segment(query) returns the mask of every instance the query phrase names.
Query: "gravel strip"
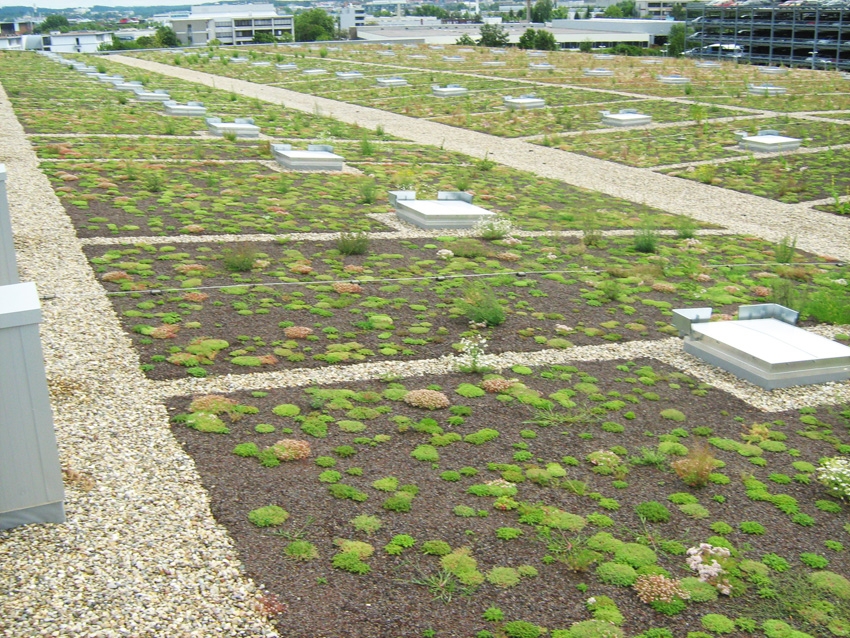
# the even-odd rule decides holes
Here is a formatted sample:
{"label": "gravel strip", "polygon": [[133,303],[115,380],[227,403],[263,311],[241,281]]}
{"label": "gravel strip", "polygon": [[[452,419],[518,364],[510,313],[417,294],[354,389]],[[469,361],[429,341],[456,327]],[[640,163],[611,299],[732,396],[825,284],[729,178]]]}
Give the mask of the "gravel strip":
{"label": "gravel strip", "polygon": [[[339,233],[288,233],[276,235],[264,234],[245,234],[153,236],[95,237],[79,239],[81,245],[176,244],[219,242],[261,242],[279,240],[302,241],[333,241],[339,238]],[[470,229],[456,229],[426,230],[400,220],[395,213],[374,213],[366,215],[394,229],[393,231],[375,231],[368,234],[371,239],[424,239],[449,236],[458,237],[476,237],[477,231]],[[515,237],[533,238],[540,237],[583,237],[583,231],[530,231],[514,230],[510,234]],[[633,229],[618,229],[598,232],[603,236],[633,236],[637,231]],[[727,235],[735,233],[726,229],[704,229],[695,231],[696,235]],[[658,230],[659,236],[676,236],[677,230]]]}
{"label": "gravel strip", "polygon": [[319,97],[118,55],[110,59],[132,66],[221,89],[306,112],[318,113],[373,129],[380,125],[389,134],[423,144],[442,145],[445,149],[491,159],[502,164],[631,201],[655,207],[665,211],[724,226],[738,233],[755,235],[774,242],[786,237],[798,237],[797,246],[804,250],[845,260],[850,258],[850,220],[819,212],[695,182],[562,151],[512,139],[507,139]]}
{"label": "gravel strip", "polygon": [[208,500],[192,461],[171,436],[165,407],[149,399],[151,386],[139,370],[139,361],[84,257],[64,208],[56,197],[0,87],[0,160],[8,169],[7,185],[21,279],[36,282],[41,291],[56,289],[86,296],[86,301],[58,299],[44,304],[41,332],[62,465],[79,473],[73,481],[66,477],[66,524],[32,525],[0,532],[0,635],[7,637],[38,636],[169,636],[277,636],[256,610],[258,587],[241,575],[241,567],[228,534],[211,516]]}
{"label": "gravel strip", "polygon": [[[546,350],[534,352],[507,352],[496,355],[485,355],[482,363],[502,373],[510,374],[510,368],[517,365],[529,366],[564,365],[579,361],[627,360],[642,357],[654,358],[734,396],[765,412],[776,412],[823,404],[838,404],[850,401],[850,382],[828,383],[811,386],[803,386],[767,391],[684,352],[679,337],[670,339],[575,347],[565,350]],[[154,382],[154,390],[161,399],[192,394],[216,394],[229,392],[342,383],[381,378],[388,376],[403,378],[420,376],[449,374],[457,370],[457,358],[449,354],[439,359],[379,362],[336,367],[310,368],[281,371]],[[832,337],[843,329],[830,326],[815,332]]]}
{"label": "gravel strip", "polygon": [[[836,145],[819,147],[804,147],[793,150],[773,153],[757,153],[740,149],[742,155],[737,157],[720,158],[674,164],[653,166],[651,170],[658,171],[694,167],[705,165],[717,165],[734,162],[751,160],[754,156],[757,159],[770,159],[782,156],[815,154],[830,150],[838,150],[850,148],[850,144],[840,144]],[[737,147],[732,150],[739,150]]]}

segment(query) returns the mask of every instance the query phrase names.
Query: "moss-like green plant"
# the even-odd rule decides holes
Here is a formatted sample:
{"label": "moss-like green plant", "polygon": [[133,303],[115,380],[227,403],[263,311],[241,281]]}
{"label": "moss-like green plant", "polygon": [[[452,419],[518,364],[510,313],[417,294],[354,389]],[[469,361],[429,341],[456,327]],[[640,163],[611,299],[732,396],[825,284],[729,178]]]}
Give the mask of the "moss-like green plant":
{"label": "moss-like green plant", "polygon": [[397,478],[391,476],[376,480],[372,484],[372,488],[382,491],[389,492],[393,492],[397,490],[399,482]]}
{"label": "moss-like green plant", "polygon": [[630,565],[636,569],[657,563],[657,556],[655,552],[647,546],[636,543],[624,543],[617,548],[614,555],[614,562]]}
{"label": "moss-like green plant", "polygon": [[419,445],[411,452],[410,456],[417,460],[427,462],[434,462],[438,461],[440,457],[435,447],[427,444]]}
{"label": "moss-like green plant", "polygon": [[349,522],[357,529],[355,530],[365,532],[368,536],[375,532],[384,525],[378,517],[364,514],[356,517]]}
{"label": "moss-like green plant", "polygon": [[294,559],[307,561],[313,559],[318,558],[319,555],[318,550],[314,544],[308,541],[302,540],[298,540],[289,543],[284,550],[284,554],[288,557]]}
{"label": "moss-like green plant", "polygon": [[487,581],[498,587],[507,589],[516,585],[521,581],[519,573],[516,569],[509,567],[495,567],[489,571],[486,576]]}
{"label": "moss-like green plant", "polygon": [[349,551],[336,554],[332,560],[333,567],[359,575],[367,574],[371,571],[371,567],[361,559],[360,555],[355,551]]}
{"label": "moss-like green plant", "polygon": [[829,560],[821,555],[809,552],[800,553],[800,560],[806,565],[814,569],[825,569],[829,564]]}
{"label": "moss-like green plant", "polygon": [[339,472],[334,470],[327,470],[320,473],[318,478],[320,482],[329,483],[336,483],[340,481],[343,475]]}
{"label": "moss-like green plant", "polygon": [[813,587],[820,590],[828,592],[837,597],[843,600],[850,600],[850,580],[841,575],[831,571],[818,571],[809,575],[809,580]]}
{"label": "moss-like green plant", "polygon": [[433,540],[429,541],[425,541],[421,547],[421,551],[425,554],[439,556],[444,556],[449,554],[452,550],[449,544],[444,541],[438,540]]}
{"label": "moss-like green plant", "polygon": [[245,443],[239,444],[233,449],[233,454],[243,457],[254,457],[258,456],[259,452],[259,448],[256,444],[252,442]]}
{"label": "moss-like green plant", "polygon": [[664,523],[670,520],[671,512],[662,504],[656,501],[648,501],[638,504],[635,508],[636,513],[641,517],[652,523]]}
{"label": "moss-like green plant", "polygon": [[454,392],[466,398],[473,398],[483,396],[487,393],[484,390],[477,386],[469,383],[461,383]]}
{"label": "moss-like green plant", "polygon": [[273,505],[263,507],[250,511],[247,518],[251,523],[258,527],[264,527],[281,525],[290,517],[289,513],[279,506]]}
{"label": "moss-like green plant", "polygon": [[558,630],[554,631],[550,634],[552,638],[623,638],[624,634],[623,630],[610,622],[596,619],[573,623],[568,631]]}
{"label": "moss-like green plant", "polygon": [[695,577],[686,577],[680,581],[680,585],[690,596],[690,600],[695,603],[708,602],[712,602],[718,598],[718,592],[716,587]]}
{"label": "moss-like green plant", "polygon": [[293,417],[298,416],[301,412],[299,406],[292,404],[282,404],[275,406],[272,410],[273,413],[281,417]]}
{"label": "moss-like green plant", "polygon": [[596,570],[596,575],[603,583],[626,587],[632,586],[639,576],[633,567],[625,564],[612,562],[606,562],[598,566]]}
{"label": "moss-like green plant", "polygon": [[507,637],[508,638],[538,638],[541,634],[540,627],[531,623],[524,621],[510,621],[501,628]]}
{"label": "moss-like green plant", "polygon": [[705,629],[712,632],[719,633],[731,633],[735,631],[736,627],[733,620],[721,614],[706,614],[701,619],[701,623]]}
{"label": "moss-like green plant", "polygon": [[677,409],[670,408],[661,411],[660,416],[665,419],[672,420],[676,422],[684,422],[686,418],[685,414]]}
{"label": "moss-like green plant", "polygon": [[496,537],[502,540],[512,540],[520,537],[523,533],[521,529],[509,527],[501,527],[496,530]]}
{"label": "moss-like green plant", "polygon": [[483,619],[490,622],[501,622],[504,618],[504,612],[500,609],[496,607],[490,606],[482,615]]}
{"label": "moss-like green plant", "polygon": [[771,569],[778,572],[786,572],[790,567],[789,563],[783,558],[773,553],[769,553],[762,556],[761,562]]}
{"label": "moss-like green plant", "polygon": [[764,526],[756,522],[750,521],[744,521],[739,524],[739,528],[742,532],[746,534],[757,535],[762,535],[766,532]]}
{"label": "moss-like green plant", "polygon": [[396,512],[409,512],[412,507],[412,497],[410,494],[403,492],[397,492],[392,496],[388,497],[382,504],[383,509]]}
{"label": "moss-like green plant", "polygon": [[464,441],[476,445],[480,445],[495,439],[499,437],[499,433],[497,430],[490,428],[484,428],[476,432],[469,434],[464,437]]}
{"label": "moss-like green plant", "polygon": [[607,532],[599,532],[587,539],[587,547],[593,550],[606,553],[615,553],[624,543]]}
{"label": "moss-like green plant", "polygon": [[335,483],[337,484],[330,485],[328,489],[332,496],[339,499],[349,499],[358,502],[362,502],[368,499],[368,495],[348,485],[340,483]]}

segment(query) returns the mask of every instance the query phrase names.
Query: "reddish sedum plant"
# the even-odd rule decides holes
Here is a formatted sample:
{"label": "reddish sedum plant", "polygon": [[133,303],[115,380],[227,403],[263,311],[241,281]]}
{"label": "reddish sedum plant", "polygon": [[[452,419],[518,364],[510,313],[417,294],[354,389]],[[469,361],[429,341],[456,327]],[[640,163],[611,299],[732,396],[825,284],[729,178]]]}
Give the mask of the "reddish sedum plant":
{"label": "reddish sedum plant", "polygon": [[305,263],[296,263],[289,267],[290,271],[297,274],[308,274],[312,272],[313,268],[309,265]]}
{"label": "reddish sedum plant", "polygon": [[403,398],[404,402],[414,407],[431,410],[446,408],[450,406],[450,402],[448,398],[444,393],[437,391],[425,389],[409,391]]}
{"label": "reddish sedum plant", "polygon": [[333,289],[338,293],[359,293],[363,291],[362,287],[358,284],[347,282],[336,282],[332,284]]}
{"label": "reddish sedum plant", "polygon": [[238,404],[236,401],[220,395],[202,395],[194,398],[189,407],[190,412],[200,412],[212,414],[232,413]]}
{"label": "reddish sedum plant", "polygon": [[483,381],[479,386],[488,393],[498,393],[507,391],[518,381],[514,380],[510,380],[495,378]]}
{"label": "reddish sedum plant", "polygon": [[282,461],[301,460],[310,457],[311,453],[311,449],[310,445],[307,441],[291,439],[284,439],[279,441],[272,446],[272,450],[277,458]]}
{"label": "reddish sedum plant", "polygon": [[313,330],[311,328],[303,326],[292,326],[284,329],[284,335],[289,339],[304,339],[313,333]]}
{"label": "reddish sedum plant", "polygon": [[166,324],[153,329],[149,334],[150,337],[158,339],[166,339],[175,338],[179,330],[179,326],[172,324]]}
{"label": "reddish sedum plant", "polygon": [[102,281],[111,282],[129,281],[131,277],[127,272],[121,271],[114,271],[105,273],[101,277]]}
{"label": "reddish sedum plant", "polygon": [[183,296],[183,300],[188,302],[197,303],[203,302],[209,298],[209,294],[198,292],[189,292]]}

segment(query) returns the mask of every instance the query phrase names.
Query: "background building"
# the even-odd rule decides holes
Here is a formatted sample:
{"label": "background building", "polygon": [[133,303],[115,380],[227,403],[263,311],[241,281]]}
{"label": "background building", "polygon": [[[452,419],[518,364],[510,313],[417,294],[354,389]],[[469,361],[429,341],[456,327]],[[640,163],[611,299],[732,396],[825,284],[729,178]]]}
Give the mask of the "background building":
{"label": "background building", "polygon": [[74,32],[60,33],[56,32],[43,36],[43,49],[54,52],[61,53],[92,53],[98,51],[101,44],[112,42],[112,32],[87,32]]}
{"label": "background building", "polygon": [[243,5],[224,4],[193,6],[188,16],[163,18],[172,27],[181,43],[188,45],[203,45],[216,38],[224,45],[250,44],[257,34],[267,34],[277,38],[294,37],[294,17],[290,15],[278,15],[273,4],[247,4]]}
{"label": "background building", "polygon": [[365,25],[366,13],[362,5],[348,4],[341,8],[339,15],[339,28],[344,31],[353,28],[361,27]]}
{"label": "background building", "polygon": [[759,64],[804,66],[812,68],[850,68],[850,2],[801,3],[796,0],[778,5],[746,5],[721,7],[704,4],[691,4],[688,8],[688,23],[690,34],[687,38],[687,55],[695,57],[728,57]]}

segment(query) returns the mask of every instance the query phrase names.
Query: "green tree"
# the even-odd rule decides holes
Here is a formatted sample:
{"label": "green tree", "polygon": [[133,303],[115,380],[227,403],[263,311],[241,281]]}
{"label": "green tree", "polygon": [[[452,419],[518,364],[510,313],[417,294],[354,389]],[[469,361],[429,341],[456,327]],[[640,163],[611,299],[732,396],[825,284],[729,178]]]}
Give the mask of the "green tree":
{"label": "green tree", "polygon": [[680,21],[684,21],[686,18],[686,12],[682,4],[678,3],[675,3],[672,8],[670,14],[675,20]]}
{"label": "green tree", "polygon": [[469,34],[464,33],[463,35],[456,40],[455,44],[465,46],[474,46],[476,43]]}
{"label": "green tree", "polygon": [[155,45],[159,48],[164,48],[179,47],[180,43],[175,32],[171,27],[162,26],[157,29],[154,39]]}
{"label": "green tree", "polygon": [[587,39],[579,43],[579,48],[580,52],[585,53],[591,53],[593,49],[593,44],[591,40]]}
{"label": "green tree", "polygon": [[552,0],[537,0],[533,6],[531,14],[532,16],[532,22],[539,23],[544,23],[550,21],[554,7],[553,6]]}
{"label": "green tree", "polygon": [[686,33],[686,28],[684,24],[672,24],[667,40],[668,44],[667,55],[671,57],[677,57],[681,55],[685,49]]}
{"label": "green tree", "polygon": [[550,51],[554,51],[559,48],[554,36],[552,33],[543,29],[541,29],[536,32],[534,42],[534,48],[538,50]]}
{"label": "green tree", "polygon": [[518,48],[523,49],[533,49],[535,44],[536,30],[529,28],[520,36],[518,43]]}
{"label": "green tree", "polygon": [[276,40],[273,34],[269,32],[256,32],[252,41],[253,43],[262,44],[274,43]]}
{"label": "green tree", "polygon": [[155,38],[151,36],[140,36],[135,42],[135,47],[127,47],[130,48],[138,48],[142,49],[147,48],[155,48],[156,44]]}
{"label": "green tree", "polygon": [[68,30],[70,26],[68,19],[62,15],[55,14],[47,17],[36,27],[35,31],[39,33],[48,33],[54,31],[59,31]]}
{"label": "green tree", "polygon": [[587,6],[585,10],[584,19],[588,19],[592,18],[592,11],[590,6]]}
{"label": "green tree", "polygon": [[558,7],[553,10],[551,15],[551,19],[569,19],[571,14],[570,10],[564,7]]}
{"label": "green tree", "polygon": [[506,46],[509,41],[509,35],[506,29],[498,24],[485,24],[480,27],[480,38],[477,43],[482,46],[493,47],[499,47]]}
{"label": "green tree", "polygon": [[332,40],[335,30],[335,24],[334,19],[323,10],[316,8],[296,14],[295,19],[295,41],[308,42],[322,40]]}
{"label": "green tree", "polygon": [[446,19],[450,17],[449,11],[435,5],[426,4],[416,8],[413,13],[414,16],[425,16],[436,17],[442,19]]}
{"label": "green tree", "polygon": [[624,16],[621,8],[618,4],[616,5],[610,5],[605,9],[604,14],[604,18],[623,18]]}

